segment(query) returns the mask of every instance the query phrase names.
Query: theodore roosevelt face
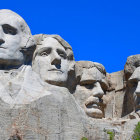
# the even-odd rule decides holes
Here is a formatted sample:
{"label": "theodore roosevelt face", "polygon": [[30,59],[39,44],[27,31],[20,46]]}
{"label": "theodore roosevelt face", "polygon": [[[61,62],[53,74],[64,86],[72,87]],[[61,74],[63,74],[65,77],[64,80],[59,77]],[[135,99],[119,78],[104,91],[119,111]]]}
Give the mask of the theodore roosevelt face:
{"label": "theodore roosevelt face", "polygon": [[[90,61],[90,65],[92,66],[87,67],[87,65],[83,66],[84,67],[79,68],[76,66],[77,69],[79,69],[79,75],[80,79],[79,80],[79,84],[77,85],[75,95],[76,99],[89,117],[96,118],[100,118],[104,117],[104,109],[105,105],[102,98],[105,93],[107,87],[106,82],[105,76],[98,68],[93,66],[94,65],[93,61],[92,64]],[[86,64],[86,61],[83,63]]]}

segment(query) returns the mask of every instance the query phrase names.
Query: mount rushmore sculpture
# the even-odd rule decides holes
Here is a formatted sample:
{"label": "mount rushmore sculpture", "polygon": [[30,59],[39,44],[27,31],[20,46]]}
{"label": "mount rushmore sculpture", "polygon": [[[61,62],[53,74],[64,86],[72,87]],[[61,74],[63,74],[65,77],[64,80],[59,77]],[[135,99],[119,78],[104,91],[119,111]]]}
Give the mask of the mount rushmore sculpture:
{"label": "mount rushmore sculpture", "polygon": [[85,136],[90,140],[103,140],[108,139],[108,134],[103,130],[109,130],[115,132],[115,139],[122,140],[131,138],[135,126],[140,119],[139,109],[140,111],[140,75],[139,77],[140,69],[140,55],[129,56],[125,65],[124,70],[110,74],[106,72],[104,66],[100,63],[88,61],[81,61],[75,62],[72,47],[67,42],[58,35],[48,35],[44,34],[32,35],[26,22],[17,14],[9,10],[0,10],[0,139],[4,140],[80,140]]}

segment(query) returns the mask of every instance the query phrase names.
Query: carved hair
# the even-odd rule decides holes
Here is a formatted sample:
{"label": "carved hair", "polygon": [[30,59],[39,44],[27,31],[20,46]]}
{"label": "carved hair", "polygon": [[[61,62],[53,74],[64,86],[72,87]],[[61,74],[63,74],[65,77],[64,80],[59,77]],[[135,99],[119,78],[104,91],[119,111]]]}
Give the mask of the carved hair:
{"label": "carved hair", "polygon": [[69,60],[74,60],[74,55],[73,54],[72,47],[63,39],[58,35],[53,35],[39,34],[40,35],[35,35],[34,37],[36,40],[37,45],[37,49],[35,50],[38,50],[39,46],[40,45],[41,45],[43,40],[49,37],[50,39],[50,37],[55,39],[63,46],[66,51],[68,61]]}
{"label": "carved hair", "polygon": [[137,67],[139,67],[140,65],[140,55],[132,55],[133,56],[129,56],[127,59],[125,66],[124,66],[125,80],[128,80]]}
{"label": "carved hair", "polygon": [[95,67],[104,75],[106,76],[106,72],[105,67],[101,64],[96,62],[88,61],[77,61],[76,64],[76,72],[77,74],[76,75],[77,77],[82,74],[82,69],[84,68],[89,69]]}

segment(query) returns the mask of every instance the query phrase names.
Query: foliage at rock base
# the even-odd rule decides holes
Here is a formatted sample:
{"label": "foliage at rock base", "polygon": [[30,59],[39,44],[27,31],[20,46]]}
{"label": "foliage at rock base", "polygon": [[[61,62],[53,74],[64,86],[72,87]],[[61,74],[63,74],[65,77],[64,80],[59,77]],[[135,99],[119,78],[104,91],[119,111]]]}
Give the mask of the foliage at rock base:
{"label": "foliage at rock base", "polygon": [[134,134],[132,136],[132,140],[140,140],[140,123],[139,121],[134,130]]}
{"label": "foliage at rock base", "polygon": [[105,131],[109,136],[109,140],[114,140],[115,134],[116,133],[112,130],[108,130],[104,129],[104,133]]}

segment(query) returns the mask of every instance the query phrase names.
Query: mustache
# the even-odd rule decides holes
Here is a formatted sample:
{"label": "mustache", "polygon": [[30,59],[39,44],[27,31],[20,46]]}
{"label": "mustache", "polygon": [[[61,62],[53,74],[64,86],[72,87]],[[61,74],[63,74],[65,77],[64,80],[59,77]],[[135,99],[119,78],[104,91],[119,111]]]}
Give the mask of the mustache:
{"label": "mustache", "polygon": [[85,101],[85,105],[88,106],[93,104],[102,105],[103,103],[103,99],[102,99],[98,97],[91,96]]}

